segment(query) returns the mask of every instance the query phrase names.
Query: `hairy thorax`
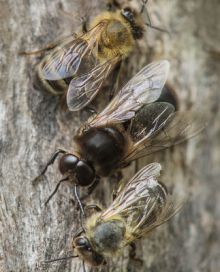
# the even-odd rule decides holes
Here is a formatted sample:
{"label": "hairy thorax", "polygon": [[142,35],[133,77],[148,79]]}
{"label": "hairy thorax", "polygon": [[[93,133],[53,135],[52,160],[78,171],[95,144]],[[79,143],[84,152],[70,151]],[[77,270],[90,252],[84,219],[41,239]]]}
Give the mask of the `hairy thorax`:
{"label": "hairy thorax", "polygon": [[98,252],[102,252],[102,254],[107,256],[108,254],[113,255],[111,254],[116,254],[120,249],[123,242],[125,233],[125,229],[126,229],[122,221],[118,220],[109,220],[109,221],[97,223],[97,224],[93,230],[90,240],[93,245],[97,251]]}
{"label": "hairy thorax", "polygon": [[132,50],[134,46],[134,39],[132,35],[132,31],[130,26],[128,22],[122,17],[120,13],[105,12],[99,16],[92,22],[91,27],[93,27],[103,21],[105,22],[105,26],[101,32],[98,41],[98,46],[96,54],[97,59],[101,62],[112,59],[117,56],[126,57]]}
{"label": "hairy thorax", "polygon": [[97,174],[101,176],[108,176],[118,165],[125,153],[128,144],[123,134],[117,129],[113,127],[105,127],[101,128],[91,128],[87,131],[84,131],[81,135],[75,136],[75,140],[79,149],[79,153],[80,153],[82,157],[91,163],[95,169]]}

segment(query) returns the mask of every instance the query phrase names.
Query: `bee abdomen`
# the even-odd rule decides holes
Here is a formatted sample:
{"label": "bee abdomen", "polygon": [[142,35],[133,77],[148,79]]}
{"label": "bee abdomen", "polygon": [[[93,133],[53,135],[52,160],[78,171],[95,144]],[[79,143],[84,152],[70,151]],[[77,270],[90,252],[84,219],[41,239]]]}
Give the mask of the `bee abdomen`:
{"label": "bee abdomen", "polygon": [[175,90],[170,84],[166,83],[158,100],[156,101],[159,102],[166,102],[172,104],[174,106],[175,110],[179,110],[180,105],[179,104],[179,99],[177,94]]}

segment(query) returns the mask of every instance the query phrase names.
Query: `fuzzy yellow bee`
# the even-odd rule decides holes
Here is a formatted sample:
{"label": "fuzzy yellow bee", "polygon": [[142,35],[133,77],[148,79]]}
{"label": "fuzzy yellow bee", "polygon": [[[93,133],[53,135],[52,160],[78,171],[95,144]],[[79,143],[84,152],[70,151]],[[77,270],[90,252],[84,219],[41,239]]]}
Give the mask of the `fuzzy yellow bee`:
{"label": "fuzzy yellow bee", "polygon": [[[183,198],[177,197],[175,198],[169,194],[165,186],[157,180],[161,170],[161,165],[158,163],[152,163],[142,168],[128,183],[118,188],[117,196],[111,205],[104,211],[97,211],[87,219],[83,228],[73,239],[73,250],[76,255],[69,257],[79,257],[88,264],[92,266],[98,266],[107,264],[108,258],[120,254],[125,247],[130,245],[138,239],[145,237],[150,232],[167,221],[179,211],[184,202]],[[55,261],[54,259],[47,262]]]}
{"label": "fuzzy yellow bee", "polygon": [[[50,92],[56,95],[67,93],[67,104],[70,110],[75,111],[80,110],[90,103],[97,94],[105,81],[109,75],[114,69],[118,70],[121,61],[127,57],[135,47],[135,41],[142,38],[144,33],[144,23],[141,17],[141,13],[133,10],[129,7],[121,9],[118,8],[110,11],[103,12],[93,19],[86,29],[86,32],[80,32],[77,34],[72,34],[52,46],[48,46],[49,52],[42,60],[39,64],[37,69],[38,77],[45,88]],[[38,50],[38,51],[27,53],[25,54],[39,53],[44,50]]]}
{"label": "fuzzy yellow bee", "polygon": [[174,198],[169,195],[165,186],[156,179],[160,173],[161,167],[159,163],[153,163],[148,165],[138,172],[125,186],[120,189],[116,198],[107,210],[96,213],[86,221],[84,233],[73,239],[73,247],[79,257],[88,263],[93,266],[98,266],[106,263],[107,258],[116,255],[122,251],[125,246],[127,246],[136,240],[146,236],[151,231],[168,220],[182,207],[183,201],[177,200],[176,204]]}

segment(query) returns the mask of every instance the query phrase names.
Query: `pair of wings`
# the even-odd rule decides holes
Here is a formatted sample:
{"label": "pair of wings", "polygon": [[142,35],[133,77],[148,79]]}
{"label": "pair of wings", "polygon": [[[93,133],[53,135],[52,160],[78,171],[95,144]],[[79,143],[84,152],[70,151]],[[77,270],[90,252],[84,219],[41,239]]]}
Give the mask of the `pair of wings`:
{"label": "pair of wings", "polygon": [[184,201],[183,199],[176,199],[168,194],[165,187],[157,181],[157,177],[160,175],[161,167],[160,163],[151,163],[143,168],[121,189],[119,189],[117,196],[109,208],[100,214],[100,220],[107,221],[113,219],[119,215],[124,221],[128,231],[127,243],[122,246],[124,246],[136,239],[144,236],[158,226],[164,223],[177,213],[183,205]]}
{"label": "pair of wings", "polygon": [[[120,91],[103,111],[88,122],[88,127],[98,127],[107,126],[110,124],[122,124],[128,121],[131,123],[130,131],[127,130],[133,141],[123,159],[122,159],[120,167],[131,162],[131,161],[182,142],[189,138],[194,136],[200,132],[204,127],[204,121],[201,115],[195,112],[174,112],[175,110],[171,104],[162,102],[155,102],[160,96],[168,75],[169,69],[169,62],[164,60],[160,61],[154,62],[146,66],[127,83]],[[151,118],[150,127],[140,126],[139,128],[136,124],[141,123],[136,118],[140,113],[143,108],[147,112],[143,114],[142,119],[147,120]],[[134,127],[136,127],[136,132],[134,133]],[[131,124],[133,120],[134,125]]]}
{"label": "pair of wings", "polygon": [[[106,79],[115,65],[120,59],[120,55],[103,63],[98,63],[94,55],[94,51],[98,52],[98,43],[100,34],[106,26],[107,21],[103,21],[87,32],[77,38],[73,35],[67,38],[59,45],[55,47],[55,49],[50,52],[50,54],[43,59],[41,67],[41,74],[44,79],[52,81],[71,78],[71,80],[68,86],[67,101],[68,108],[72,111],[76,111],[81,109],[91,102],[98,92]],[[83,59],[84,66],[89,66],[88,72],[78,76],[76,75],[80,67]]]}

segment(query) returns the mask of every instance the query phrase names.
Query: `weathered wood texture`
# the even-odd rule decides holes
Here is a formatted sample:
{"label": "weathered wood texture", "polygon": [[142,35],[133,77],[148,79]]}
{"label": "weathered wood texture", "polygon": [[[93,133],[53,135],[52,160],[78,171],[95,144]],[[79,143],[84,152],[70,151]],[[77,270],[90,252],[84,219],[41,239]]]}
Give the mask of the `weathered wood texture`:
{"label": "weathered wood texture", "polygon": [[[56,164],[50,168],[47,174],[38,186],[33,186],[31,181],[38,174],[44,163],[56,148],[61,147],[72,150],[72,137],[79,125],[88,117],[88,113],[71,113],[60,110],[59,99],[51,96],[42,90],[33,87],[34,67],[38,60],[34,58],[17,57],[20,50],[39,48],[48,42],[76,28],[77,20],[71,21],[58,13],[60,4],[66,10],[81,14],[87,4],[90,8],[88,13],[90,17],[105,9],[104,1],[56,0],[1,0],[0,13],[1,42],[0,59],[1,74],[0,85],[0,187],[0,272],[55,271],[82,271],[81,261],[76,260],[59,262],[49,265],[42,265],[43,260],[65,255],[69,250],[69,234],[72,226],[76,228],[77,214],[71,201],[73,194],[71,184],[64,184],[47,208],[42,205],[60,177]],[[220,62],[220,21],[220,7],[219,0],[207,1],[179,0],[159,1],[149,1],[148,7],[154,24],[171,30],[171,36],[146,28],[145,39],[140,45],[141,55],[138,50],[132,55],[126,71],[131,75],[150,60],[162,58],[168,59],[171,63],[170,81],[179,92],[182,109],[198,107],[210,119],[205,135],[177,148],[164,152],[139,163],[141,165],[154,160],[161,162],[163,166],[163,182],[179,191],[186,191],[191,198],[180,215],[137,244],[137,255],[145,261],[141,267],[128,260],[126,250],[121,257],[110,261],[110,265],[102,271],[121,271],[212,272],[220,271],[220,228],[220,169],[220,112],[219,108],[220,98],[219,86]],[[90,201],[99,199],[104,206],[110,204],[110,193],[112,188],[106,180]],[[132,166],[124,171],[129,177],[135,172]],[[141,1],[136,0],[134,4],[138,5]]]}

